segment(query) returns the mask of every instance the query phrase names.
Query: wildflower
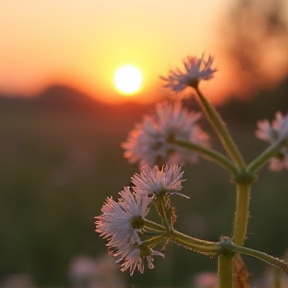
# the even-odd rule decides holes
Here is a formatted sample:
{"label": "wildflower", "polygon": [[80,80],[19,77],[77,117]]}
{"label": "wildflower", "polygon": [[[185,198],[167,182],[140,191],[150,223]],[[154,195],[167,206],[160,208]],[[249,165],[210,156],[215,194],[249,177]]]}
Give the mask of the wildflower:
{"label": "wildflower", "polygon": [[86,280],[89,280],[93,278],[95,274],[96,270],[96,262],[94,259],[87,256],[81,256],[75,257],[71,263],[69,269],[69,276],[74,283],[80,283]]}
{"label": "wildflower", "polygon": [[120,251],[116,252],[114,256],[118,256],[120,253],[120,256],[116,262],[117,263],[121,263],[121,267],[120,271],[124,272],[125,271],[129,269],[130,269],[130,275],[133,275],[134,272],[136,268],[137,268],[140,273],[144,273],[144,264],[146,259],[148,266],[149,270],[154,268],[154,263],[153,265],[154,257],[152,256],[162,256],[164,259],[164,254],[158,251],[155,251],[150,248],[144,244],[141,244],[137,247],[134,246],[130,244],[126,245],[128,246],[122,246]]}
{"label": "wildflower", "polygon": [[208,146],[208,138],[207,134],[203,132],[199,125],[195,123],[201,118],[201,113],[190,112],[182,107],[178,102],[174,104],[163,103],[156,105],[156,115],[153,117],[146,116],[142,123],[136,124],[136,128],[129,133],[127,141],[121,145],[125,150],[124,155],[132,164],[139,161],[141,166],[147,165],[152,166],[156,165],[161,166],[164,164],[177,164],[182,165],[186,162],[196,163],[198,159],[197,154],[185,148],[181,147],[173,142],[174,139],[180,139],[184,141],[189,141],[199,145]]}
{"label": "wildflower", "polygon": [[[69,266],[68,275],[72,285],[68,287],[80,287],[85,288],[92,287],[96,288],[103,287],[107,288],[111,287],[125,287],[124,283],[117,272],[115,264],[112,258],[107,255],[103,255],[96,258],[91,258],[90,256],[82,255],[76,255],[72,260]],[[35,286],[22,286],[18,288],[37,287]]]}
{"label": "wildflower", "polygon": [[144,231],[144,223],[143,218],[149,213],[149,205],[153,198],[148,198],[148,194],[141,193],[137,193],[129,187],[124,187],[123,191],[119,192],[120,197],[117,202],[112,199],[112,197],[108,197],[101,210],[102,214],[96,218],[96,232],[100,233],[100,236],[108,240],[107,247],[108,245],[109,254],[117,258],[116,263],[121,263],[121,271],[125,271],[130,268],[130,275],[132,275],[136,268],[143,274],[145,259],[148,263],[148,268],[153,269],[153,265],[154,255],[165,256],[160,252],[154,251],[142,242],[138,234],[139,233]]}
{"label": "wildflower", "polygon": [[142,167],[140,174],[135,173],[131,180],[135,186],[134,190],[139,193],[143,192],[149,195],[158,195],[162,193],[177,194],[186,197],[188,197],[178,192],[182,190],[181,182],[183,181],[182,177],[184,172],[181,172],[181,168],[175,165],[171,165],[169,166],[163,166],[161,170],[156,166],[153,168],[146,166]]}
{"label": "wildflower", "polygon": [[218,287],[218,277],[217,273],[209,272],[202,272],[195,275],[193,280],[195,288],[196,287],[211,288],[215,288]]}
{"label": "wildflower", "polygon": [[264,120],[257,123],[258,129],[255,133],[258,138],[262,140],[266,141],[272,144],[276,142],[285,140],[286,138],[286,143],[284,143],[282,148],[276,156],[270,159],[270,164],[269,166],[272,171],[279,171],[285,168],[288,169],[288,113],[285,117],[281,112],[277,112],[275,116],[276,116],[275,120],[270,124],[268,120]]}
{"label": "wildflower", "polygon": [[213,77],[213,74],[218,70],[216,68],[212,68],[211,66],[213,62],[213,58],[210,54],[206,62],[204,59],[204,54],[202,57],[198,58],[192,56],[188,56],[186,60],[183,60],[183,63],[185,70],[183,73],[178,67],[174,70],[170,70],[167,77],[160,76],[160,78],[166,82],[163,86],[175,92],[179,92],[183,90],[187,87],[192,87],[197,88],[198,84],[200,80],[208,80]]}
{"label": "wildflower", "polygon": [[117,248],[125,243],[132,244],[141,242],[137,232],[141,231],[144,228],[143,219],[148,213],[151,200],[147,195],[138,195],[131,191],[129,187],[124,187],[123,191],[119,192],[120,197],[117,202],[112,199],[112,197],[108,197],[101,210],[103,215],[96,217],[96,232],[100,233],[100,236],[108,240],[108,247]]}

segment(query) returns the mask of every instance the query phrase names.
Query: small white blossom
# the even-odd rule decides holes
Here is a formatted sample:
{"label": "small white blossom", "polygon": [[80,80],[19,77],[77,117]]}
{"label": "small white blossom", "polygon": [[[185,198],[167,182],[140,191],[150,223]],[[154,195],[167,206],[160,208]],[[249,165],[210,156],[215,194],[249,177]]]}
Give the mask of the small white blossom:
{"label": "small white blossom", "polygon": [[117,248],[124,243],[132,243],[132,244],[141,242],[137,232],[141,230],[141,228],[133,227],[133,219],[137,222],[137,217],[140,219],[145,217],[149,211],[149,206],[151,199],[146,195],[138,195],[131,191],[129,187],[124,187],[123,191],[119,192],[120,197],[117,202],[112,199],[112,197],[108,197],[106,201],[101,210],[102,214],[96,218],[96,232],[100,233],[100,236],[108,240],[107,246],[113,248]]}
{"label": "small white blossom", "polygon": [[178,67],[174,70],[170,70],[167,77],[160,76],[160,78],[166,82],[163,86],[175,92],[179,92],[183,90],[187,87],[197,87],[200,80],[207,80],[213,77],[213,75],[217,70],[216,68],[212,68],[211,66],[213,62],[213,58],[210,54],[207,60],[204,60],[204,56],[204,55],[200,58],[189,56],[183,62],[184,68],[185,68],[183,73]]}
{"label": "small white blossom", "polygon": [[121,263],[121,271],[123,272],[129,269],[130,269],[130,275],[133,275],[134,272],[136,268],[137,268],[140,273],[144,273],[144,265],[146,259],[148,266],[149,270],[154,268],[154,263],[153,265],[154,257],[152,256],[160,256],[164,258],[164,254],[160,252],[152,250],[152,249],[148,247],[143,245],[139,245],[139,247],[133,247],[133,245],[129,244],[130,245],[120,247],[122,250],[118,252],[117,257],[120,253],[120,256],[116,262],[117,263]]}
{"label": "small white blossom", "polygon": [[258,129],[255,133],[258,138],[262,140],[266,141],[272,144],[273,143],[287,139],[286,144],[275,157],[271,158],[269,167],[273,171],[279,171],[284,169],[288,169],[288,113],[285,117],[281,112],[277,112],[275,116],[275,120],[270,124],[268,120],[264,120],[257,123]]}
{"label": "small white blossom", "polygon": [[280,156],[275,157],[270,160],[269,168],[273,171],[278,172],[276,171],[280,171],[284,169],[288,169],[288,158],[287,147],[286,149],[282,149],[279,155]]}
{"label": "small white blossom", "polygon": [[143,192],[149,195],[153,195],[153,194],[157,195],[161,193],[176,194],[187,197],[179,192],[182,188],[182,181],[183,181],[182,177],[184,172],[181,172],[181,168],[175,165],[170,165],[168,166],[163,166],[161,170],[156,166],[153,168],[146,166],[142,167],[140,174],[135,174],[131,179],[132,183],[136,186],[134,188],[139,194]]}
{"label": "small white blossom", "polygon": [[268,120],[259,121],[257,124],[259,130],[256,131],[256,135],[258,138],[268,142],[272,143],[276,141],[281,140],[288,137],[288,113],[285,117],[281,112],[277,112],[275,115],[275,120],[273,120],[271,124],[270,124]]}
{"label": "small white blossom", "polygon": [[121,272],[130,269],[130,275],[132,275],[136,268],[143,274],[145,259],[148,264],[148,268],[153,269],[153,265],[154,255],[165,256],[160,252],[154,251],[142,242],[138,234],[144,232],[144,223],[140,223],[149,211],[149,205],[152,200],[147,193],[136,193],[136,191],[129,187],[124,187],[123,191],[119,192],[120,196],[117,202],[112,199],[112,197],[108,197],[101,210],[102,214],[96,218],[96,232],[100,233],[100,236],[109,241],[107,243],[109,254],[117,258],[116,263],[121,263]]}
{"label": "small white blossom", "polygon": [[124,155],[131,163],[140,162],[140,167],[145,165],[154,166],[154,165],[175,164],[183,165],[186,162],[196,163],[198,159],[197,154],[172,142],[175,138],[185,141],[192,142],[199,145],[208,146],[208,135],[204,133],[198,124],[196,124],[202,114],[183,109],[181,103],[178,102],[173,104],[161,103],[156,106],[156,115],[153,117],[145,117],[142,123],[136,124],[136,128],[129,133],[127,141],[121,144],[125,151]]}

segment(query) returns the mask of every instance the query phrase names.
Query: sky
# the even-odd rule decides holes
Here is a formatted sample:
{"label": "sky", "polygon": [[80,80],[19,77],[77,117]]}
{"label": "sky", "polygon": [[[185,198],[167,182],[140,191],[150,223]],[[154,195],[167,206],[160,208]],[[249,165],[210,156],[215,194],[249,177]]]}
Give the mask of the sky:
{"label": "sky", "polygon": [[144,102],[154,101],[162,93],[160,85],[159,75],[166,75],[169,69],[182,65],[181,61],[188,55],[195,55],[200,57],[203,53],[215,55],[215,65],[220,70],[215,79],[203,84],[203,89],[220,99],[227,92],[224,84],[225,76],[225,60],[218,51],[219,31],[232,1],[222,0],[73,0],[0,0],[0,7],[0,81],[0,93],[8,94],[34,95],[53,83],[60,83],[74,87],[90,95],[103,102],[114,103],[125,101],[128,97],[119,94],[115,89],[113,79],[116,69],[125,64],[131,64],[137,66],[143,74],[142,91],[134,97],[137,101]]}

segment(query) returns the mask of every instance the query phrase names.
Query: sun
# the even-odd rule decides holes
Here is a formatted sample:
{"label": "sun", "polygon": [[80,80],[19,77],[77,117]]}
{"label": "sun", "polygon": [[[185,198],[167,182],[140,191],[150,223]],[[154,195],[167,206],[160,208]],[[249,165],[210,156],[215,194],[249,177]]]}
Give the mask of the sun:
{"label": "sun", "polygon": [[143,80],[141,71],[136,67],[132,65],[125,65],[121,67],[115,72],[114,79],[114,83],[117,89],[121,94],[128,95],[132,95],[136,94],[140,90],[142,83]]}

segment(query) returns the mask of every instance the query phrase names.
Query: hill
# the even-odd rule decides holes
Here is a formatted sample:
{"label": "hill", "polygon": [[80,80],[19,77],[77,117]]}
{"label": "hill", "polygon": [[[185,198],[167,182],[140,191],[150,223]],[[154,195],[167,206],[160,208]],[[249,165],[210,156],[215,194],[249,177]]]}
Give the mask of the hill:
{"label": "hill", "polygon": [[60,85],[54,85],[47,88],[37,95],[36,96],[27,98],[20,95],[0,96],[0,112],[8,111],[31,112],[36,111],[39,113],[51,113],[56,114],[61,113],[79,115],[88,115],[103,118],[113,115],[113,118],[125,116],[129,118],[133,118],[141,115],[151,107],[151,105],[143,105],[132,102],[127,102],[122,104],[112,105],[100,102],[86,94],[71,87]]}
{"label": "hill", "polygon": [[[131,119],[140,119],[145,112],[153,110],[153,104],[148,105],[138,104],[134,102],[126,102],[122,104],[113,105],[100,102],[86,94],[71,87],[56,84],[47,88],[34,97],[25,98],[21,95],[7,96],[0,96],[0,112],[11,110],[16,111],[37,111],[40,113],[70,113],[82,115],[93,115],[96,117],[105,118],[109,116],[116,117],[123,117]],[[288,88],[288,81],[284,81],[275,91],[261,91],[257,97],[242,98],[232,97],[217,108],[225,120],[233,122],[254,123],[259,119],[274,117],[275,112],[279,110],[285,113],[288,111],[288,102],[287,98]],[[185,104],[195,109],[200,109],[193,99],[191,100],[184,100]]]}

